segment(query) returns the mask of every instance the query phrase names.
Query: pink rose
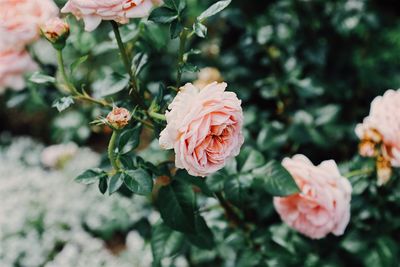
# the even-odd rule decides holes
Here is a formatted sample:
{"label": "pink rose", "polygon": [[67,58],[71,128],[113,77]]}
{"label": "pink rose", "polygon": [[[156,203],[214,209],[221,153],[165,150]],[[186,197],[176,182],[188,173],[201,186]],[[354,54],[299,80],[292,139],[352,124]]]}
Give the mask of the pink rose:
{"label": "pink rose", "polygon": [[384,93],[384,96],[379,96],[374,99],[371,104],[370,113],[364,120],[362,124],[358,124],[355,130],[356,133],[362,142],[362,144],[368,141],[377,144],[383,143],[382,150],[377,154],[381,154],[390,160],[392,166],[400,167],[400,91],[389,90]]}
{"label": "pink rose", "polygon": [[65,39],[68,37],[70,29],[69,24],[57,17],[54,17],[42,25],[41,30],[43,34],[46,38],[48,40],[52,43],[55,43],[61,41],[65,44]]}
{"label": "pink rose", "polygon": [[85,23],[85,31],[92,31],[98,27],[102,20],[113,20],[123,24],[128,23],[130,18],[139,18],[148,16],[154,5],[158,4],[162,1],[156,0],[104,0],[100,1],[92,0],[69,0],[62,9],[62,13],[71,13],[79,19],[82,18]]}
{"label": "pink rose", "polygon": [[37,65],[33,61],[29,54],[25,50],[19,51],[9,50],[7,51],[0,51],[0,93],[4,91],[5,88],[11,88],[15,90],[20,90],[25,87],[25,83],[22,75],[26,72],[33,71],[37,69]]}
{"label": "pink rose", "polygon": [[291,158],[286,158],[282,161],[282,165],[287,169],[294,178],[302,193],[300,193],[285,197],[274,197],[274,205],[277,211],[284,222],[301,233],[313,239],[319,239],[324,237],[330,233],[337,235],[342,235],[350,219],[350,204],[352,188],[348,180],[340,175],[337,164],[332,160],[324,161],[318,166],[314,166],[305,155],[296,155]]}
{"label": "pink rose", "polygon": [[206,176],[224,167],[227,160],[237,155],[244,140],[242,133],[243,117],[241,102],[233,92],[224,92],[228,84],[214,82],[201,89],[189,84],[182,87],[173,101],[169,106],[169,111],[166,112],[167,125],[160,135],[160,146],[165,149],[170,149],[174,148],[176,154],[175,161],[176,168],[185,168],[191,175],[198,176]]}
{"label": "pink rose", "polygon": [[52,0],[0,0],[0,50],[22,48],[27,44],[35,40],[39,37],[39,26],[52,17],[58,16],[58,9]]}

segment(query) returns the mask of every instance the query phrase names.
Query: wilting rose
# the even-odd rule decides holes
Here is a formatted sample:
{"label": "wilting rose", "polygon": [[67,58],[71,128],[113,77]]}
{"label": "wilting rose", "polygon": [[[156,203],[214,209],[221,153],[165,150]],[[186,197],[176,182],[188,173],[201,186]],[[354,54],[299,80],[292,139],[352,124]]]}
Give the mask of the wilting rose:
{"label": "wilting rose", "polygon": [[92,31],[98,27],[102,20],[112,20],[124,24],[128,22],[130,18],[139,18],[148,16],[153,6],[161,3],[161,0],[104,0],[100,1],[92,0],[69,0],[61,11],[64,13],[71,13],[79,19],[83,18],[85,25],[85,31]]}
{"label": "wilting rose", "polygon": [[320,165],[315,166],[303,155],[296,155],[291,158],[286,158],[282,161],[282,165],[286,168],[293,177],[301,191],[300,193],[285,197],[274,197],[274,205],[277,211],[284,222],[301,233],[313,239],[319,239],[324,237],[330,233],[337,235],[342,235],[350,219],[350,204],[352,188],[348,180],[341,175],[336,164],[333,160],[323,161]]}
{"label": "wilting rose", "polygon": [[20,90],[25,87],[25,83],[23,75],[24,73],[36,70],[37,66],[28,53],[24,50],[20,51],[9,50],[7,51],[0,51],[0,93],[2,93],[6,88],[10,88],[16,90]]}
{"label": "wilting rose", "polygon": [[174,149],[176,154],[175,161],[176,168],[185,168],[191,175],[198,176],[206,176],[222,168],[225,164],[227,160],[237,155],[244,140],[242,133],[243,117],[241,102],[233,92],[225,92],[226,83],[218,83],[214,82],[205,87],[200,89],[190,84],[183,86],[173,101],[169,106],[169,111],[166,112],[167,125],[160,135],[160,146],[165,149]]}
{"label": "wilting rose", "polygon": [[127,109],[123,108],[114,107],[112,111],[107,115],[106,119],[109,124],[114,128],[117,129],[121,129],[125,127],[129,122],[131,118],[131,114],[130,113]]}
{"label": "wilting rose", "polygon": [[358,124],[355,130],[356,133],[362,142],[360,146],[367,141],[372,142],[375,144],[382,144],[381,150],[377,154],[382,156],[389,160],[392,166],[400,167],[400,91],[388,90],[383,96],[379,96],[374,99],[371,104],[370,113],[364,120],[362,124]]}
{"label": "wilting rose", "polygon": [[0,50],[22,48],[27,44],[35,40],[39,37],[39,26],[52,17],[58,16],[58,8],[52,0],[0,0]]}
{"label": "wilting rose", "polygon": [[63,46],[65,45],[65,41],[69,34],[70,29],[69,24],[57,17],[56,17],[49,20],[45,23],[42,25],[41,29],[42,33],[48,41],[54,44],[59,44]]}

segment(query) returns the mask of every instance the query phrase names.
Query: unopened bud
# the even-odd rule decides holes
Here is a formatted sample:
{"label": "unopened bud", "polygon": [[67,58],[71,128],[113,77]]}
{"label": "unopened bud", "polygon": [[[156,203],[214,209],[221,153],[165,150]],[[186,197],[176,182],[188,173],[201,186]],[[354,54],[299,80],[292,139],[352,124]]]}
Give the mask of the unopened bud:
{"label": "unopened bud", "polygon": [[57,17],[56,17],[47,21],[41,28],[42,33],[47,40],[58,50],[60,50],[64,48],[66,43],[66,39],[68,38],[70,31],[70,29],[69,24]]}
{"label": "unopened bud", "polygon": [[131,114],[130,113],[127,109],[123,108],[114,107],[112,111],[107,115],[106,119],[109,124],[114,128],[117,129],[121,129],[125,127],[129,122],[131,118]]}

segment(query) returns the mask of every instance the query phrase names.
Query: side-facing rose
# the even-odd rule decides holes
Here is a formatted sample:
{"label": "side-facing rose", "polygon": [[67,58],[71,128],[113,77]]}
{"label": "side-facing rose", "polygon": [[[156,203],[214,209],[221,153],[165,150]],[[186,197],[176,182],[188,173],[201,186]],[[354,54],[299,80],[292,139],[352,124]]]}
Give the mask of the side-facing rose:
{"label": "side-facing rose", "polygon": [[85,25],[85,31],[92,31],[98,27],[102,20],[113,20],[123,24],[128,23],[130,18],[139,18],[148,16],[153,6],[161,3],[161,0],[104,0],[100,1],[92,0],[69,0],[61,10],[64,13],[71,13],[79,19],[83,18]]}
{"label": "side-facing rose", "polygon": [[[376,144],[382,143],[382,150],[379,154],[386,158],[390,161],[392,166],[400,167],[400,90],[387,90],[383,96],[379,96],[374,99],[371,104],[370,113],[364,120],[362,124],[357,125],[355,132],[362,142],[361,146],[366,142],[372,142]],[[369,155],[366,152],[365,155]]]}
{"label": "side-facing rose", "polygon": [[237,155],[244,140],[242,133],[243,117],[241,102],[233,92],[225,92],[226,83],[218,83],[214,82],[201,89],[198,88],[191,84],[187,84],[181,88],[179,92],[173,101],[169,106],[169,111],[166,112],[167,125],[160,135],[160,146],[165,149],[174,149],[176,155],[175,160],[176,167],[186,169],[191,175],[203,177],[215,172],[223,167],[227,160]]}
{"label": "side-facing rose", "polygon": [[0,95],[6,88],[10,88],[16,90],[22,90],[25,86],[25,82],[23,76],[25,72],[33,71],[37,69],[37,65],[26,51],[12,50],[5,51],[0,51]]}
{"label": "side-facing rose", "polygon": [[27,44],[35,40],[39,37],[39,28],[44,22],[53,17],[57,16],[58,12],[58,8],[52,0],[2,0],[0,3],[0,50],[23,48]]}
{"label": "side-facing rose", "polygon": [[331,232],[335,235],[342,235],[350,219],[350,204],[352,188],[348,180],[341,175],[336,164],[333,160],[323,161],[319,166],[314,166],[310,160],[303,155],[296,155],[291,158],[286,158],[282,161],[282,165],[286,168],[293,177],[301,191],[300,193],[285,197],[274,197],[274,205],[277,211],[284,222],[301,233],[313,239],[321,239]]}

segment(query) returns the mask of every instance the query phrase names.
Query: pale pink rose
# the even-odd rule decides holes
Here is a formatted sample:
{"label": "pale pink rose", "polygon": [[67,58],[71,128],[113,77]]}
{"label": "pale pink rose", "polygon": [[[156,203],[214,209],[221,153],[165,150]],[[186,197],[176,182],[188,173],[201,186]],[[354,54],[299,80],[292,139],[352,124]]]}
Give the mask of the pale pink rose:
{"label": "pale pink rose", "polygon": [[25,87],[25,83],[23,75],[24,73],[36,70],[37,66],[28,53],[24,50],[20,51],[9,50],[7,51],[0,51],[0,93],[4,91],[7,87],[16,90],[20,90]]}
{"label": "pale pink rose", "polygon": [[341,175],[336,164],[333,160],[323,161],[319,166],[314,166],[308,158],[303,155],[296,155],[291,158],[286,158],[282,161],[282,165],[288,170],[295,180],[302,193],[295,194],[285,197],[274,197],[274,205],[282,220],[294,229],[307,236],[314,239],[321,239],[331,232],[335,235],[343,235],[350,218],[350,204],[352,188],[348,180]]}
{"label": "pale pink rose", "polygon": [[355,130],[358,137],[362,140],[370,140],[376,143],[383,142],[383,155],[389,158],[392,166],[400,167],[400,90],[387,90],[383,96],[379,96],[374,99],[371,104],[370,113],[364,120],[362,124],[358,124]]}
{"label": "pale pink rose", "polygon": [[227,160],[237,155],[244,140],[242,133],[243,117],[241,102],[233,92],[224,92],[228,84],[214,82],[201,89],[198,88],[191,84],[187,84],[181,88],[174,100],[169,106],[170,111],[166,111],[167,126],[161,133],[159,142],[161,147],[165,149],[174,149],[176,154],[175,161],[176,168],[183,168],[187,170],[189,174],[196,176],[206,176],[224,167]]}
{"label": "pale pink rose", "polygon": [[130,18],[139,18],[148,16],[153,6],[162,3],[158,0],[104,0],[100,1],[96,0],[69,0],[61,10],[64,13],[71,13],[79,19],[83,18],[85,25],[85,31],[92,31],[98,27],[102,20],[113,20],[123,24],[128,23]]}
{"label": "pale pink rose", "polygon": [[53,43],[57,42],[58,40],[63,39],[65,40],[69,34],[70,28],[68,24],[68,23],[57,17],[54,17],[47,21],[42,25],[41,30],[46,39]]}
{"label": "pale pink rose", "polygon": [[58,8],[52,0],[0,0],[0,50],[22,48],[27,44],[39,38],[39,26],[52,17],[58,16]]}

